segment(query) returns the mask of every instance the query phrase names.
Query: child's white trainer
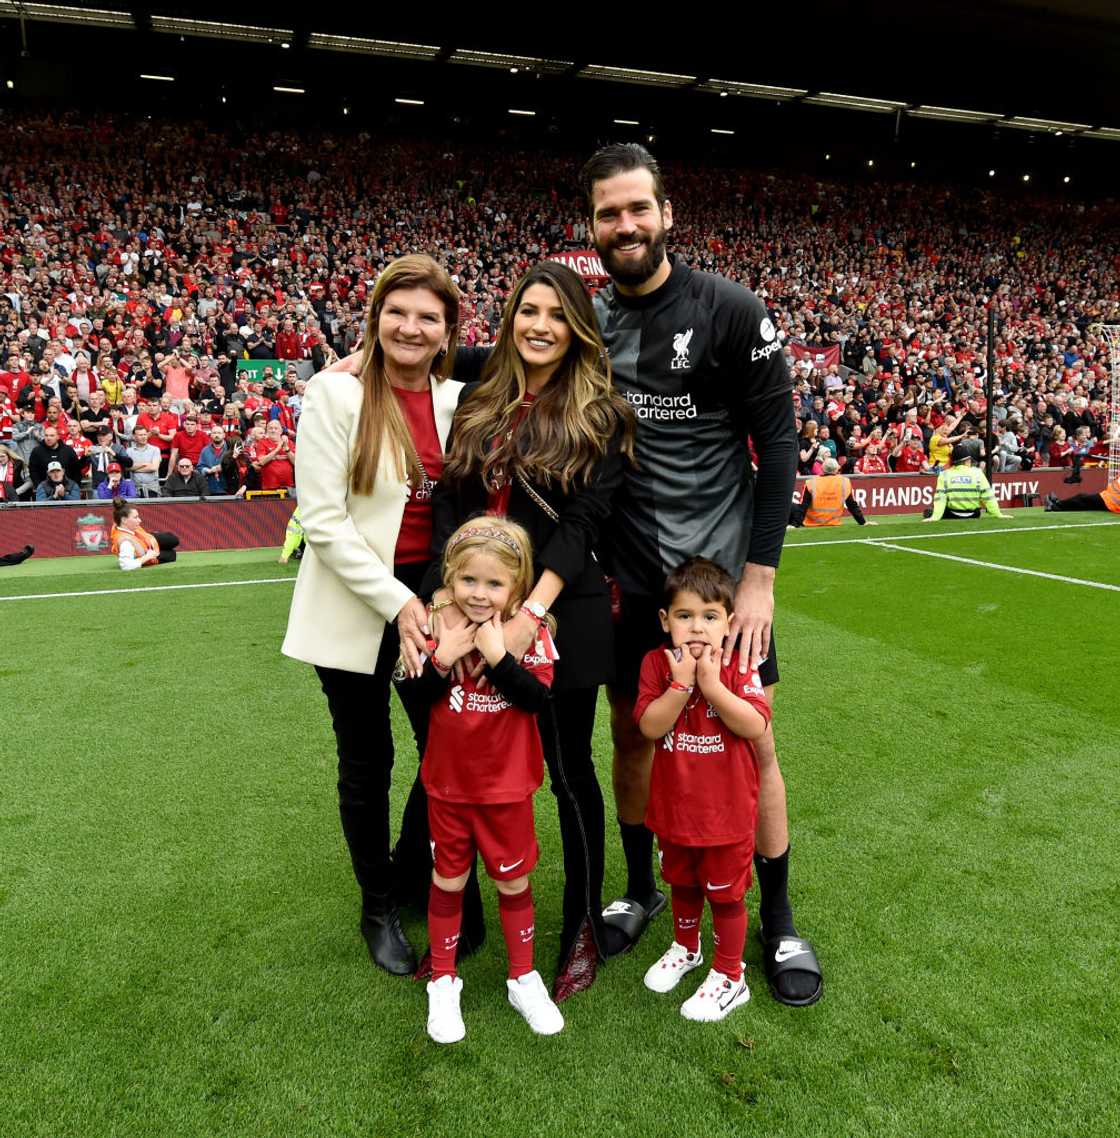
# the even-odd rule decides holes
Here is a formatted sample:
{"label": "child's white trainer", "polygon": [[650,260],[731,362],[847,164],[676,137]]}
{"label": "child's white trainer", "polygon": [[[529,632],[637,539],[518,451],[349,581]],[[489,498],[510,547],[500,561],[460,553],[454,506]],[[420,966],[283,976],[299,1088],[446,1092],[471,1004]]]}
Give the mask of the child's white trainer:
{"label": "child's white trainer", "polygon": [[698,967],[704,962],[701,951],[692,952],[675,940],[669,948],[646,972],[644,978],[645,986],[652,991],[659,993],[666,993],[676,988],[683,976]]}
{"label": "child's white trainer", "polygon": [[721,1020],[750,999],[750,993],[744,975],[735,982],[713,968],[694,995],[684,1002],[681,1007],[682,1016],[693,1021],[710,1022]]}
{"label": "child's white trainer", "polygon": [[561,1031],[565,1025],[563,1015],[551,998],[539,973],[534,970],[514,980],[507,979],[507,985],[509,1002],[522,1016],[535,1033],[543,1035],[552,1035]]}
{"label": "child's white trainer", "polygon": [[427,990],[429,1003],[427,1029],[430,1038],[436,1043],[449,1044],[462,1040],[465,1035],[465,1028],[460,1009],[460,1000],[463,984],[461,977],[444,975],[438,981],[428,981]]}

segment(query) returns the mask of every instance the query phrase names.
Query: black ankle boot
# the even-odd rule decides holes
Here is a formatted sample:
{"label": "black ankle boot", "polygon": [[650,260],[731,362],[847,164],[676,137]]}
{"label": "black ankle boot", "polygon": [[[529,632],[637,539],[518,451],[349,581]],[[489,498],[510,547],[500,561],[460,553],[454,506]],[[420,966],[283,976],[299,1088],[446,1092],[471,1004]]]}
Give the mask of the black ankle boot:
{"label": "black ankle boot", "polygon": [[364,899],[360,927],[372,960],[378,966],[395,975],[410,975],[415,971],[417,963],[414,951],[401,927],[398,909],[388,895],[368,894]]}

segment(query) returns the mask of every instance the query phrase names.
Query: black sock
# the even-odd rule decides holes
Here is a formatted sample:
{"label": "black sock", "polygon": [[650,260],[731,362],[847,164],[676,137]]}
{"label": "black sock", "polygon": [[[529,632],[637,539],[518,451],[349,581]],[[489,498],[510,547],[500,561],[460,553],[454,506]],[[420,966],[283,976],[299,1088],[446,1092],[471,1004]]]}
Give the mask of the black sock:
{"label": "black sock", "polygon": [[643,904],[649,900],[656,889],[652,869],[653,833],[643,824],[628,824],[619,819],[619,826],[625,859],[627,866],[627,881],[626,896]]}
{"label": "black sock", "polygon": [[765,939],[771,939],[777,936],[796,936],[797,932],[793,922],[791,905],[788,894],[788,863],[790,850],[788,846],[779,857],[767,858],[755,852],[754,863],[760,891],[759,916],[762,933]]}

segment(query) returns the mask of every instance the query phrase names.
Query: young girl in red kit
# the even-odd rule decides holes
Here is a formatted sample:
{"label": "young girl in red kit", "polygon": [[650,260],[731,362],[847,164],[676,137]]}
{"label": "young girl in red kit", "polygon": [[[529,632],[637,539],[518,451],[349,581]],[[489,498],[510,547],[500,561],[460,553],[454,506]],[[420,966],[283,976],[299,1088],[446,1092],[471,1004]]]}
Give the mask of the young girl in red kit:
{"label": "young girl in red kit", "polygon": [[721,1020],[750,999],[741,961],[748,923],[743,899],[751,881],[759,780],[757,755],[751,742],[765,734],[771,711],[757,673],[740,674],[737,662],[722,665],[723,645],[732,615],[735,582],[725,570],[706,558],[691,558],[669,575],[660,619],[673,647],[650,651],[643,660],[634,715],[642,735],[656,741],[645,824],[657,835],[662,877],[671,886],[675,939],[666,952],[645,974],[646,987],[661,994],[673,990],[687,973],[703,964],[699,927],[706,897],[711,907],[715,947],[713,966],[699,988],[680,1008],[685,1018],[702,1021]]}
{"label": "young girl in red kit", "polygon": [[542,783],[543,755],[536,716],[548,701],[556,652],[545,626],[520,662],[505,649],[501,623],[517,613],[534,585],[530,539],[521,527],[503,518],[483,516],[461,525],[446,543],[442,578],[450,598],[432,608],[441,615],[422,675],[411,683],[422,685],[433,701],[421,777],[427,793],[434,866],[428,913],[433,977],[428,984],[428,1033],[435,1042],[452,1044],[466,1035],[459,1004],[463,981],[456,974],[456,949],[462,921],[463,890],[477,852],[498,890],[500,919],[509,957],[508,1000],[537,1034],[556,1034],[565,1023],[533,965],[534,909],[528,875],[538,860],[531,796]]}

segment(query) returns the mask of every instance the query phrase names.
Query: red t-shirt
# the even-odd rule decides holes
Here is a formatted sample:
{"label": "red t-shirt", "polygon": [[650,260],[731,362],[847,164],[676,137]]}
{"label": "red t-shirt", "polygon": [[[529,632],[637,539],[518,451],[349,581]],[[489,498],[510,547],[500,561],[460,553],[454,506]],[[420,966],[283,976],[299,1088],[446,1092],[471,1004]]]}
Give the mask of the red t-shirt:
{"label": "red t-shirt", "polygon": [[895,471],[900,473],[907,472],[920,471],[924,460],[924,453],[920,450],[907,447],[903,447],[895,461]]}
{"label": "red t-shirt", "polygon": [[[430,797],[442,800],[470,804],[516,803],[532,795],[543,780],[543,753],[535,714],[510,704],[491,684],[481,693],[468,673],[478,659],[473,652],[465,662],[467,674],[461,683],[451,677],[447,690],[431,707],[428,739],[420,775]],[[519,663],[544,685],[551,687],[554,667],[538,640]]]}
{"label": "red t-shirt", "polygon": [[189,435],[185,430],[178,430],[171,445],[178,450],[180,457],[189,457],[196,467],[202,451],[209,443],[209,437],[200,430],[196,430],[193,436]]}
{"label": "red t-shirt", "polygon": [[427,475],[421,486],[412,488],[407,500],[397,541],[394,560],[396,564],[408,564],[428,561],[431,557],[432,527],[431,497],[434,487],[442,472],[443,456],[436,426],[430,388],[412,391],[394,387],[393,390],[405,419],[413,445]]}
{"label": "red t-shirt", "polygon": [[[261,490],[291,489],[295,484],[294,463],[295,445],[289,442],[289,457],[276,458],[262,466],[259,472]],[[274,446],[268,438],[253,443],[249,448],[251,459],[257,460],[272,453],[283,445],[283,440]]]}
{"label": "red t-shirt", "polygon": [[855,469],[857,473],[872,474],[888,473],[889,469],[886,463],[879,454],[869,454],[865,453],[855,464]]}
{"label": "red t-shirt", "polygon": [[[656,834],[680,845],[699,846],[724,845],[754,837],[759,780],[757,755],[752,743],[726,729],[715,711],[697,688],[669,733],[655,747],[645,824]],[[647,653],[641,667],[634,719],[638,722],[650,704],[666,691],[672,678],[661,647]],[[721,669],[721,681],[731,692],[749,702],[769,723],[771,712],[757,673],[741,676],[737,658]]]}

